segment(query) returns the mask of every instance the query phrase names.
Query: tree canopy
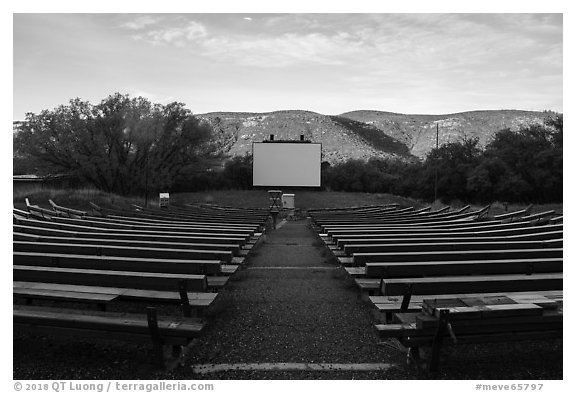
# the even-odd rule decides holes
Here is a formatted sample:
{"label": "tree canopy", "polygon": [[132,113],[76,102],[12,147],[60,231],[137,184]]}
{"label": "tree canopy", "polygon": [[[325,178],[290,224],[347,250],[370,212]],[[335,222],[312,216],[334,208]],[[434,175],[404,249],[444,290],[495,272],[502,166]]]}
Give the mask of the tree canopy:
{"label": "tree canopy", "polygon": [[62,105],[53,110],[44,110],[38,114],[28,113],[26,119],[15,134],[13,140],[15,153],[18,157],[31,158],[38,162],[79,176],[100,189],[125,195],[141,192],[147,185],[150,189],[161,190],[169,189],[178,175],[188,166],[195,164],[203,156],[210,153],[210,127],[201,123],[182,103],[174,102],[166,105],[154,104],[142,97],[133,98],[117,93],[106,98],[96,105],[75,98],[66,105]]}

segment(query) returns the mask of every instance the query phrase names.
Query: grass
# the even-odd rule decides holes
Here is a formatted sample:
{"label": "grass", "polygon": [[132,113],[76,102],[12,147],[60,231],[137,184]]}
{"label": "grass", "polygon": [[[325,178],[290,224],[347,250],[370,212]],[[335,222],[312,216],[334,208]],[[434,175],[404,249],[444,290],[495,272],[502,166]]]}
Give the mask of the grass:
{"label": "grass", "polygon": [[56,204],[66,207],[82,210],[91,210],[89,203],[90,201],[100,206],[112,208],[113,207],[128,208],[131,204],[144,205],[144,198],[138,197],[125,197],[91,188],[69,189],[62,189],[48,188],[37,186],[37,187],[21,191],[17,191],[13,193],[13,203],[16,208],[25,208],[25,198],[28,198],[31,204],[37,204],[43,207],[49,207],[49,199],[53,200]]}
{"label": "grass", "polygon": [[[522,204],[507,204],[499,202],[495,202],[491,204],[489,213],[491,216],[503,214],[516,211],[522,210],[528,207],[528,205]],[[532,214],[553,210],[558,214],[563,214],[563,203],[552,203],[548,204],[534,205],[531,211]]]}
{"label": "grass", "polygon": [[[368,205],[382,205],[386,204],[397,203],[403,206],[411,206],[420,207],[425,205],[421,202],[411,199],[388,194],[353,193],[339,192],[307,191],[295,191],[289,190],[285,193],[294,193],[296,207],[302,210],[306,210],[314,208],[325,208],[348,207]],[[269,205],[269,198],[267,190],[229,190],[225,191],[219,191],[176,194],[170,197],[174,204],[195,203],[212,203],[225,206],[244,207],[258,207],[267,208]]]}
{"label": "grass", "polygon": [[[25,207],[25,198],[29,198],[31,203],[49,207],[48,199],[52,199],[56,203],[63,206],[81,210],[90,210],[89,201],[101,206],[112,208],[131,208],[131,204],[143,206],[145,202],[144,197],[125,197],[90,188],[74,189],[52,189],[39,187],[22,191],[18,191],[13,194],[13,202],[15,207],[21,208]],[[286,193],[295,193],[295,201],[297,209],[306,210],[316,208],[326,208],[349,207],[371,205],[382,205],[396,203],[403,207],[413,206],[417,209],[429,206],[434,210],[447,206],[439,201],[431,203],[390,194],[368,193],[357,193],[297,190],[287,190]],[[190,203],[209,203],[223,206],[244,207],[256,207],[267,208],[269,204],[269,198],[267,190],[220,190],[216,191],[171,194],[171,203],[175,205],[182,205]],[[507,204],[500,202],[495,202],[490,205],[489,216],[526,209],[527,205],[523,204]],[[531,212],[535,213],[552,210],[559,214],[563,214],[563,203],[534,205]],[[450,205],[454,209],[460,208],[467,205],[460,201],[455,201]],[[157,206],[158,197],[149,197],[149,206]],[[472,208],[476,210],[485,206],[473,204]]]}

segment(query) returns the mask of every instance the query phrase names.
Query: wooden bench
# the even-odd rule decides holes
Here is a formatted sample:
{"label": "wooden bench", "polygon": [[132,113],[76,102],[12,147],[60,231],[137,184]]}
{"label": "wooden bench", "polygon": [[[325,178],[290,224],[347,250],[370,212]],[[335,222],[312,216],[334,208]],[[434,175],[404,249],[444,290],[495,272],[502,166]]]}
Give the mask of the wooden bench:
{"label": "wooden bench", "polygon": [[48,200],[54,211],[57,212],[62,213],[69,217],[74,218],[81,218],[87,216],[87,212],[60,206],[55,203],[50,199]]}
{"label": "wooden bench", "polygon": [[196,228],[207,228],[216,229],[221,231],[234,230],[240,230],[248,232],[258,232],[260,229],[258,225],[247,225],[236,223],[215,223],[196,221],[175,221],[151,219],[144,218],[115,216],[99,217],[90,216],[90,221],[105,222],[127,225],[141,225],[167,227],[165,226],[173,227]]}
{"label": "wooden bench", "polygon": [[542,258],[540,259],[481,260],[477,261],[457,261],[391,262],[369,263],[364,267],[346,267],[345,271],[354,278],[357,285],[361,291],[367,291],[370,296],[380,289],[381,279],[455,275],[521,274],[563,272],[563,260],[559,258]]}
{"label": "wooden bench", "polygon": [[476,293],[506,291],[510,292],[519,291],[550,290],[561,290],[563,283],[563,277],[562,273],[536,273],[532,274],[504,274],[469,276],[416,277],[408,278],[382,279],[380,288],[382,295],[386,296],[395,295],[403,295],[405,299],[413,295],[438,294],[463,293]]}
{"label": "wooden bench", "polygon": [[316,222],[321,226],[324,231],[329,231],[339,229],[345,229],[378,227],[403,225],[410,226],[456,226],[461,225],[465,222],[474,222],[484,215],[484,210],[464,213],[456,215],[452,214],[439,215],[431,215],[425,216],[421,214],[404,215],[391,216],[383,217],[379,220],[359,220],[356,218],[352,218],[345,220],[324,221]]}
{"label": "wooden bench", "polygon": [[169,291],[149,290],[133,288],[104,287],[96,285],[87,285],[59,284],[39,282],[13,281],[13,297],[26,299],[28,303],[35,299],[65,301],[85,303],[95,303],[100,310],[104,311],[109,303],[115,301],[143,301],[157,303],[179,304],[182,308],[183,316],[190,316],[194,313],[199,316],[214,302],[218,295],[215,293],[189,292],[181,282],[178,291],[173,290]]}
{"label": "wooden bench", "polygon": [[177,291],[179,282],[184,281],[188,290],[196,292],[206,292],[208,288],[207,276],[203,275],[180,274],[166,273],[155,273],[132,271],[116,271],[112,270],[68,268],[37,266],[13,265],[13,281],[24,281],[82,285],[90,285],[144,289]]}
{"label": "wooden bench", "polygon": [[32,219],[33,217],[33,215],[28,211],[20,210],[22,209],[13,208],[13,217],[16,222],[17,222],[18,219]]}
{"label": "wooden bench", "polygon": [[204,326],[201,320],[193,318],[158,317],[156,310],[152,308],[147,308],[147,314],[117,314],[68,310],[56,310],[47,308],[19,306],[15,305],[13,311],[13,324],[15,330],[29,332],[35,335],[60,335],[68,338],[72,336],[94,339],[108,339],[141,342],[152,342],[154,354],[153,360],[155,365],[161,367],[165,366],[167,346],[171,346],[172,353],[177,355],[176,362],[184,353],[183,348],[189,345],[192,339],[198,337]]}
{"label": "wooden bench", "polygon": [[[559,239],[563,239],[563,231],[561,227],[556,230],[551,230],[543,226],[541,231],[530,231],[530,233],[521,233],[517,234],[485,236],[478,234],[472,233],[461,236],[454,236],[449,233],[423,237],[421,236],[408,236],[410,235],[375,238],[338,239],[337,243],[339,248],[346,248],[346,246],[375,245],[408,244],[430,243],[441,242],[457,243],[468,242],[486,242],[509,241],[537,241]],[[328,239],[328,244],[334,244],[332,240]]]}
{"label": "wooden bench", "polygon": [[[427,230],[431,231],[438,230],[444,230],[448,231],[456,229],[466,228],[489,227],[497,227],[505,224],[498,221],[473,221],[467,220],[461,221],[457,220],[453,221],[439,220],[440,221],[416,223],[418,222],[390,223],[361,223],[355,224],[353,223],[337,225],[325,225],[321,227],[326,234],[333,235],[350,232],[355,233],[369,233],[374,231],[397,230],[403,230],[407,231],[414,230]],[[516,223],[512,225],[516,227],[529,224]]]}
{"label": "wooden bench", "polygon": [[354,235],[332,238],[340,248],[347,244],[352,244],[361,242],[368,243],[384,241],[393,241],[398,238],[404,242],[410,242],[411,238],[414,242],[421,241],[425,239],[451,239],[476,237],[481,238],[516,237],[520,238],[528,235],[562,231],[563,225],[546,225],[537,227],[531,226],[523,226],[519,228],[508,228],[493,230],[485,230],[466,232],[460,232],[454,231],[448,232],[444,231],[434,232],[405,232],[386,234],[375,234]]}
{"label": "wooden bench", "polygon": [[[438,370],[441,346],[448,341],[457,344],[496,342],[504,342],[540,339],[545,340],[563,338],[563,312],[561,303],[545,308],[526,300],[520,303],[508,296],[497,296],[489,297],[480,295],[475,297],[434,299],[424,299],[421,314],[409,314],[403,313],[394,315],[395,324],[375,325],[376,329],[381,338],[397,340],[402,346],[408,348],[408,360],[415,363],[418,367],[433,372]],[[423,359],[423,348],[430,348],[428,359]]]}
{"label": "wooden bench", "polygon": [[[458,298],[477,297],[477,293],[461,293],[459,294],[453,294],[415,295],[411,296],[409,304],[402,307],[403,296],[370,296],[369,299],[376,309],[376,319],[384,323],[388,320],[384,316],[390,316],[395,312],[420,312],[422,308],[422,301],[427,298],[444,299],[458,297]],[[563,301],[563,290],[552,290],[550,291],[531,291],[509,292],[490,292],[482,294],[484,296],[506,296],[520,303],[528,301],[535,303],[542,307],[546,308],[550,303],[555,305]]]}
{"label": "wooden bench", "polygon": [[17,232],[13,232],[13,241],[53,243],[59,243],[64,242],[68,244],[104,245],[130,247],[137,247],[144,248],[148,247],[174,249],[188,249],[232,252],[232,255],[238,255],[241,247],[237,244],[223,244],[201,243],[191,243],[169,242],[160,241],[154,242],[139,240],[114,239],[105,237],[103,238],[98,236],[81,238],[60,236],[44,236]]}
{"label": "wooden bench", "polygon": [[367,263],[364,269],[364,276],[372,278],[399,278],[452,275],[523,274],[561,272],[563,271],[563,258],[541,258],[539,259],[514,259],[492,260],[476,260],[472,261],[468,260],[457,261],[391,262]]}
{"label": "wooden bench", "polygon": [[135,247],[125,246],[90,244],[74,244],[63,241],[57,242],[37,242],[13,241],[13,250],[16,252],[59,253],[63,254],[67,253],[81,255],[114,256],[121,256],[135,258],[181,259],[188,260],[196,260],[200,259],[209,260],[214,260],[228,262],[232,260],[232,252],[223,250],[218,251],[210,250],[177,249],[173,248],[155,248],[152,242],[149,247]]}
{"label": "wooden bench", "polygon": [[135,257],[124,257],[93,255],[72,254],[37,252],[27,252],[13,251],[13,262],[17,265],[39,266],[73,268],[112,270],[159,273],[191,274],[218,275],[222,275],[222,265],[220,261],[208,260],[193,260],[167,259]]}
{"label": "wooden bench", "polygon": [[520,217],[530,214],[531,210],[533,209],[533,205],[531,203],[527,208],[522,210],[503,214],[492,217],[496,220],[500,220],[502,221],[509,220]]}
{"label": "wooden bench", "polygon": [[562,248],[546,248],[544,249],[525,249],[503,250],[482,250],[460,251],[413,252],[397,253],[355,253],[353,257],[355,266],[362,266],[371,262],[411,262],[473,260],[521,259],[558,258],[562,258],[563,254]]}
{"label": "wooden bench", "polygon": [[534,222],[538,223],[547,222],[555,215],[555,211],[553,210],[549,210],[551,211],[547,211],[517,218],[514,219],[515,222]]}
{"label": "wooden bench", "polygon": [[515,229],[530,228],[535,226],[530,222],[514,222],[510,223],[490,222],[461,222],[453,224],[446,223],[433,226],[413,225],[386,225],[369,228],[336,229],[325,231],[334,240],[341,238],[367,238],[384,237],[394,235],[397,237],[406,235],[411,236],[417,235],[424,236],[435,236],[438,234],[452,233],[456,236],[465,236],[464,233],[495,231]]}
{"label": "wooden bench", "polygon": [[97,290],[81,292],[66,290],[59,288],[60,284],[54,284],[59,287],[55,287],[49,289],[39,288],[13,287],[13,293],[14,299],[19,298],[26,298],[27,304],[31,304],[33,299],[63,301],[68,301],[78,303],[95,303],[100,311],[105,311],[107,304],[118,298],[118,294],[108,293],[103,293]]}
{"label": "wooden bench", "polygon": [[563,221],[563,215],[558,215],[560,216],[552,217],[550,220],[550,222],[552,225],[557,224],[561,224]]}
{"label": "wooden bench", "polygon": [[194,232],[183,230],[174,230],[168,231],[151,228],[148,230],[117,229],[96,227],[92,226],[75,225],[49,221],[19,219],[17,221],[19,225],[24,225],[30,227],[74,231],[79,232],[108,233],[134,235],[156,236],[185,237],[207,238],[222,242],[239,241],[243,244],[251,238],[251,235],[229,234],[217,233],[219,234],[210,234],[203,232]]}
{"label": "wooden bench", "polygon": [[13,224],[13,231],[19,233],[24,233],[42,236],[71,237],[80,238],[93,238],[131,241],[129,240],[152,242],[170,242],[193,243],[226,244],[237,244],[241,246],[246,244],[248,240],[242,237],[202,236],[179,235],[169,234],[156,234],[132,232],[96,231],[86,230],[81,226],[80,230],[75,226],[65,226],[61,224],[44,222],[39,225],[35,224],[32,220],[25,220],[19,219],[17,224]]}
{"label": "wooden bench", "polygon": [[52,219],[52,218],[61,216],[65,213],[63,213],[42,208],[37,205],[32,205],[29,200],[28,198],[25,198],[26,207],[28,211],[31,215],[32,216],[43,219]]}
{"label": "wooden bench", "polygon": [[131,222],[129,223],[119,223],[107,219],[101,220],[88,218],[78,219],[63,217],[55,217],[50,221],[73,225],[86,226],[99,228],[127,230],[150,231],[156,232],[161,231],[180,231],[201,232],[207,234],[224,234],[240,236],[252,236],[256,231],[253,229],[233,227],[222,227],[207,225],[183,224],[162,224],[140,223]]}
{"label": "wooden bench", "polygon": [[212,212],[206,212],[199,214],[194,214],[179,212],[172,213],[169,211],[155,211],[148,209],[138,211],[136,210],[126,210],[103,208],[96,205],[90,202],[94,215],[99,215],[105,217],[109,215],[116,215],[138,217],[154,219],[162,218],[163,219],[186,221],[194,220],[208,222],[220,222],[246,224],[252,224],[257,225],[261,228],[265,221],[265,216],[257,216],[252,214],[239,216],[231,215],[217,215]]}
{"label": "wooden bench", "polygon": [[451,276],[404,278],[382,279],[380,283],[380,293],[384,296],[402,296],[400,311],[407,312],[413,295],[438,295],[467,293],[512,292],[542,291],[563,290],[563,276],[561,272],[555,273],[513,274],[498,274],[470,276]]}
{"label": "wooden bench", "polygon": [[179,215],[165,217],[163,216],[146,216],[134,215],[112,214],[107,214],[105,218],[99,215],[95,216],[90,216],[90,219],[99,221],[106,220],[113,222],[135,223],[139,224],[182,225],[197,225],[210,226],[219,228],[224,227],[228,228],[247,229],[257,231],[262,229],[262,223],[238,222],[227,222],[225,219],[216,221],[212,220],[204,220],[201,218],[187,218],[184,216],[177,216]]}
{"label": "wooden bench", "polygon": [[509,240],[489,241],[476,241],[472,242],[468,241],[463,242],[459,241],[453,242],[440,241],[427,243],[420,242],[416,243],[390,244],[371,244],[367,245],[361,244],[344,246],[344,250],[347,255],[359,253],[390,253],[413,252],[463,251],[484,250],[530,249],[545,248],[560,248],[564,245],[562,239],[540,240],[536,240],[528,241],[507,239]]}

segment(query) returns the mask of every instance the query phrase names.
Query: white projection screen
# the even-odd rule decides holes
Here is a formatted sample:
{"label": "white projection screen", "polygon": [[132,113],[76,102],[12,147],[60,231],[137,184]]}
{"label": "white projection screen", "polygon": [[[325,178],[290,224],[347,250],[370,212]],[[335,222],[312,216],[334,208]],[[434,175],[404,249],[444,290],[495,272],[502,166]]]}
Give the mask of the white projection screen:
{"label": "white projection screen", "polygon": [[253,143],[253,186],[268,186],[321,187],[321,144],[317,143],[306,143],[265,142],[261,143]]}

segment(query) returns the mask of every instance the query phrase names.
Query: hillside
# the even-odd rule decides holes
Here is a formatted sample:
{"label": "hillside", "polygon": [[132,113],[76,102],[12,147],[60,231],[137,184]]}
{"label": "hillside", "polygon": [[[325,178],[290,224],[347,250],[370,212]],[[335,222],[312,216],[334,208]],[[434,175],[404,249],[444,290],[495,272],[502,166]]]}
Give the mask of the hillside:
{"label": "hillside", "polygon": [[535,112],[511,110],[477,111],[443,115],[410,115],[376,111],[352,111],[334,117],[308,111],[292,110],[263,113],[215,112],[196,115],[211,125],[219,151],[230,157],[239,156],[251,151],[252,142],[258,142],[268,139],[270,134],[274,134],[277,140],[288,139],[298,140],[300,135],[323,145],[323,160],[332,163],[341,162],[349,159],[390,158],[394,157],[409,160],[423,157],[436,145],[436,123],[439,127],[440,144],[457,141],[467,138],[479,137],[481,145],[485,145],[497,131],[506,128],[516,129],[529,124],[542,124],[548,114],[543,112]]}
{"label": "hillside", "polygon": [[322,143],[323,149],[323,160],[331,163],[344,161],[350,159],[368,159],[372,157],[388,158],[393,157],[410,157],[408,150],[403,148],[403,144],[384,134],[372,127],[376,133],[381,134],[380,140],[389,140],[389,144],[394,147],[389,149],[383,148],[383,143],[373,143],[348,124],[355,123],[359,126],[366,126],[361,123],[345,119],[334,119],[329,116],[307,111],[279,111],[268,113],[244,113],[216,112],[196,115],[206,121],[212,126],[218,147],[221,152],[230,156],[236,156],[251,152],[253,142],[260,142],[269,138],[269,134],[274,134],[276,140],[298,140],[301,134],[313,142]]}
{"label": "hillside", "polygon": [[436,127],[438,123],[439,137],[439,145],[478,137],[481,145],[486,145],[497,131],[507,128],[515,130],[530,124],[542,124],[548,114],[541,112],[510,110],[476,111],[442,115],[410,115],[376,111],[365,111],[362,110],[344,113],[339,116],[365,123],[374,127],[383,133],[396,139],[405,145],[413,155],[422,158],[436,145]]}

